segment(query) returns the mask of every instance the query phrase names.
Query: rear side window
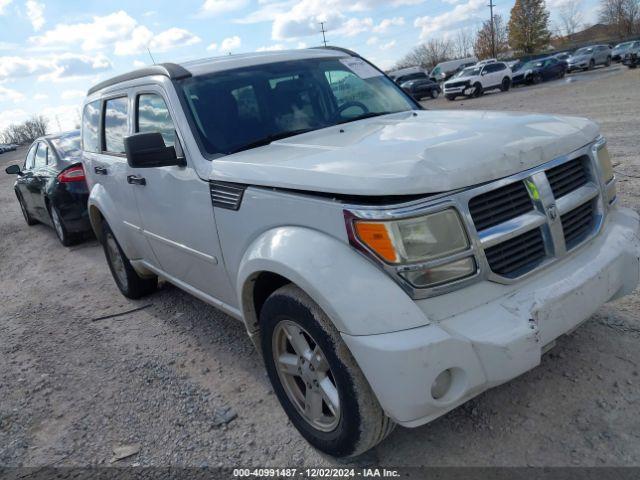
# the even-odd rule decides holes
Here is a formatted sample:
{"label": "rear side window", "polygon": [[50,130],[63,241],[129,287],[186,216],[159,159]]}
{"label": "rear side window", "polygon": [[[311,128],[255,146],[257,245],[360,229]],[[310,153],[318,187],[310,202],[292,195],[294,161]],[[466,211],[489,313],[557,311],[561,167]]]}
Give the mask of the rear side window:
{"label": "rear side window", "polygon": [[35,158],[35,167],[38,168],[46,165],[47,161],[48,148],[43,142],[39,142]]}
{"label": "rear side window", "polygon": [[34,144],[30,149],[25,160],[25,164],[24,169],[27,170],[34,168],[35,161],[35,157],[37,146],[39,144]]}
{"label": "rear side window", "polygon": [[86,105],[83,112],[82,133],[82,149],[89,152],[100,152],[99,132],[100,106],[100,101],[96,101]]}
{"label": "rear side window", "polygon": [[137,132],[144,133],[156,132],[161,133],[166,146],[173,146],[175,143],[175,128],[164,99],[160,96],[156,94],[142,94],[138,96],[137,128]]}
{"label": "rear side window", "polygon": [[111,153],[121,154],[125,154],[124,145],[124,139],[128,132],[128,104],[127,97],[120,97],[105,101],[104,124],[104,151]]}

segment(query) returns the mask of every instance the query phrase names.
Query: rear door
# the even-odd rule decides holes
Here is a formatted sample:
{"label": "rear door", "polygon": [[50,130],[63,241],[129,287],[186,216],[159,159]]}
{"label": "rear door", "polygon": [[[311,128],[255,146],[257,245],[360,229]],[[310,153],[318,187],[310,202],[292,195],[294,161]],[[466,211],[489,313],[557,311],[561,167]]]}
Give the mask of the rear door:
{"label": "rear door", "polygon": [[[135,196],[139,211],[149,254],[158,260],[161,270],[185,286],[193,288],[227,304],[235,304],[236,300],[224,265],[216,227],[209,183],[198,176],[191,158],[181,149],[180,134],[173,121],[177,113],[171,110],[164,90],[159,86],[146,86],[135,90],[131,100],[133,127],[135,133],[161,132],[166,146],[175,146],[179,156],[184,156],[187,165],[131,169],[131,174],[144,180],[144,184],[132,184],[127,186]],[[246,91],[247,102],[253,97]]]}

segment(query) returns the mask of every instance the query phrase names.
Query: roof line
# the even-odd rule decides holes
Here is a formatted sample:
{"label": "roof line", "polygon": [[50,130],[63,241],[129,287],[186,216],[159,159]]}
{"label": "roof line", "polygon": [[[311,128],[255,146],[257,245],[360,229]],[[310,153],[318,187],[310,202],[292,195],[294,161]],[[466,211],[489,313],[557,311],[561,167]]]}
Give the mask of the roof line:
{"label": "roof line", "polygon": [[91,87],[88,91],[88,96],[98,91],[113,85],[127,81],[154,75],[160,75],[165,76],[173,80],[176,80],[191,77],[191,73],[183,67],[177,64],[171,63],[163,63],[136,70],[110,78]]}

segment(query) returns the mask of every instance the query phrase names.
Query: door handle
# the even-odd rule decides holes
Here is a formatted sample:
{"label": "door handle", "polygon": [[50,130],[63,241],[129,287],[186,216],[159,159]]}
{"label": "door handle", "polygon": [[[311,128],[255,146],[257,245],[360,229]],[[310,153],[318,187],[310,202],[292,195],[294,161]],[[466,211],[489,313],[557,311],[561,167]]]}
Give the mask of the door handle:
{"label": "door handle", "polygon": [[143,177],[141,177],[133,175],[129,175],[128,177],[127,175],[127,182],[130,184],[140,185],[142,186],[146,185],[146,179]]}
{"label": "door handle", "polygon": [[94,169],[95,173],[101,175],[107,175],[108,173],[107,169],[104,167],[95,166]]}

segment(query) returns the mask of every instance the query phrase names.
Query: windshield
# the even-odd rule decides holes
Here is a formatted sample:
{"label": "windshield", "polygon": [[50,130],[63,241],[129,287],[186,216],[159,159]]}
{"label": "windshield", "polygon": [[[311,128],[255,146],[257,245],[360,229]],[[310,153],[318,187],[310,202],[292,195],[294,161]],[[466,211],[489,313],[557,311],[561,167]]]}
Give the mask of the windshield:
{"label": "windshield", "polygon": [[398,86],[366,62],[355,58],[336,59],[312,59],[260,65],[185,79],[181,83],[182,91],[203,147],[210,154],[228,154],[270,143],[275,140],[314,130],[373,116],[412,110],[416,107]]}
{"label": "windshield", "polygon": [[456,76],[459,77],[476,76],[480,75],[481,69],[481,67],[468,67],[470,68],[466,68],[458,73]]}
{"label": "windshield", "polygon": [[629,48],[634,43],[630,42],[627,42],[629,43],[622,43],[615,46],[615,49],[621,50],[625,50]]}
{"label": "windshield", "polygon": [[574,53],[575,56],[584,55],[594,52],[592,47],[586,47],[578,50]]}
{"label": "windshield", "polygon": [[56,138],[52,138],[51,141],[61,159],[73,158],[74,157],[79,157],[81,153],[80,138],[80,133],[78,131],[68,133]]}

